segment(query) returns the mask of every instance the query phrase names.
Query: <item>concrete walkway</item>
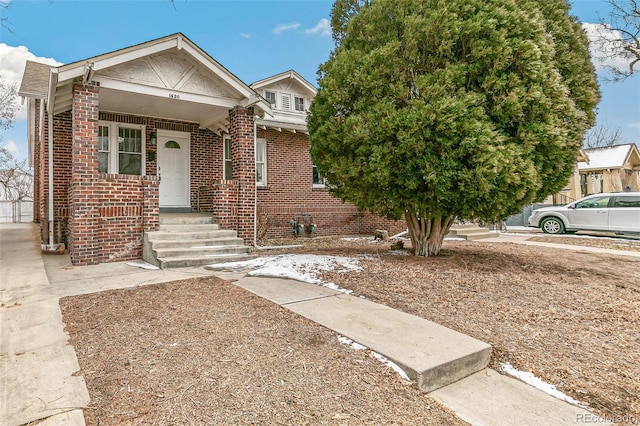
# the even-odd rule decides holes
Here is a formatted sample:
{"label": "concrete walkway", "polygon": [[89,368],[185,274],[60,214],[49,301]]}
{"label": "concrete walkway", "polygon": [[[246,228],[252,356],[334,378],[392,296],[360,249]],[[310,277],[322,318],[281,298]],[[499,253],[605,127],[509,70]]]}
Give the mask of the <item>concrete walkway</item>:
{"label": "concrete walkway", "polygon": [[421,388],[453,410],[463,419],[473,424],[528,425],[547,425],[576,424],[579,415],[588,415],[587,411],[560,401],[521,382],[485,368],[490,348],[486,344],[423,319],[400,312],[364,299],[342,294],[319,286],[288,280],[247,277],[243,275],[209,271],[203,268],[171,270],[147,270],[129,266],[125,262],[79,267],[71,266],[68,256],[42,255],[38,243],[37,226],[33,224],[2,224],[0,228],[0,322],[1,326],[0,353],[0,380],[1,388],[0,423],[11,426],[44,420],[42,425],[84,425],[82,409],[89,404],[89,397],[73,348],[69,346],[58,302],[60,297],[211,275],[237,279],[236,284],[258,295],[281,305],[374,350],[399,364]]}
{"label": "concrete walkway", "polygon": [[22,425],[47,419],[39,425],[85,425],[82,409],[89,404],[89,397],[83,377],[78,375],[79,367],[74,349],[68,343],[69,336],[65,332],[58,301],[60,297],[178,280],[213,274],[205,269],[149,270],[128,266],[125,262],[81,267],[72,266],[68,255],[42,255],[39,245],[38,226],[33,224],[1,224],[0,232],[0,424],[10,426]]}

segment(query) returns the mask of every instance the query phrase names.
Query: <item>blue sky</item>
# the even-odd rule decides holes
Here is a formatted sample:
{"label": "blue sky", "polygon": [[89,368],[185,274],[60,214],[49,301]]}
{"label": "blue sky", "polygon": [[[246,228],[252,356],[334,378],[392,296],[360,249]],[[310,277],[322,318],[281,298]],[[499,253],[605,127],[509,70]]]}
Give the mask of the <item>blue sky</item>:
{"label": "blue sky", "polygon": [[[247,84],[292,68],[315,85],[318,65],[325,61],[333,47],[328,21],[332,2],[323,0],[260,1],[176,0],[173,5],[167,0],[94,1],[90,0],[11,0],[6,8],[0,9],[3,18],[8,18],[10,31],[2,27],[0,35],[0,76],[19,81],[26,59],[48,62],[70,63],[177,32],[184,34]],[[620,128],[622,142],[640,142],[640,75],[621,83],[601,83],[602,99],[599,109],[598,122],[610,128]],[[12,149],[17,157],[27,156],[25,114],[22,110],[12,129],[3,133],[3,144]],[[572,12],[584,22],[596,23],[599,16],[607,16],[608,6],[605,0],[574,0]]]}

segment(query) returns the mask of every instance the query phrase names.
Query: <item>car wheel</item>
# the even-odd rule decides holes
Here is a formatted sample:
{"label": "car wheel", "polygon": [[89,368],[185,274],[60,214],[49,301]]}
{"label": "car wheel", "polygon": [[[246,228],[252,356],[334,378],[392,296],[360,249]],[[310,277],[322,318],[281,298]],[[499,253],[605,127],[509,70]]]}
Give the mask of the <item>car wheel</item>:
{"label": "car wheel", "polygon": [[544,233],[553,234],[560,234],[564,233],[564,226],[563,222],[559,219],[554,217],[550,217],[543,220],[541,224],[541,228]]}

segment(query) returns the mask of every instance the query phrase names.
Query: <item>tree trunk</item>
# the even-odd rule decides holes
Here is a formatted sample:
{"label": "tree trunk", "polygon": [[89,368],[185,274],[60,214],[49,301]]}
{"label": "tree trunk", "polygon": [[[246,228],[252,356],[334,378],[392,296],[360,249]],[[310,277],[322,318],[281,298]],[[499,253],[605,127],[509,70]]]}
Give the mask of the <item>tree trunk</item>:
{"label": "tree trunk", "polygon": [[451,216],[439,217],[422,217],[415,213],[405,212],[405,218],[407,223],[409,234],[414,252],[415,256],[437,256],[440,252],[444,238],[447,234],[453,221]]}

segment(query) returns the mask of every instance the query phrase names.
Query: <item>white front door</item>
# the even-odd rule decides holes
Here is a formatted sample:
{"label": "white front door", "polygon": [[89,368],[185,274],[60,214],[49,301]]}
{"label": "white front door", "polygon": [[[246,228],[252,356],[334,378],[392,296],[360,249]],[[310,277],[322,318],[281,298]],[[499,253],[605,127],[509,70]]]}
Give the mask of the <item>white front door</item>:
{"label": "white front door", "polygon": [[190,207],[190,137],[189,133],[177,132],[168,132],[158,131],[158,172],[161,178],[159,189],[159,203],[160,207]]}

